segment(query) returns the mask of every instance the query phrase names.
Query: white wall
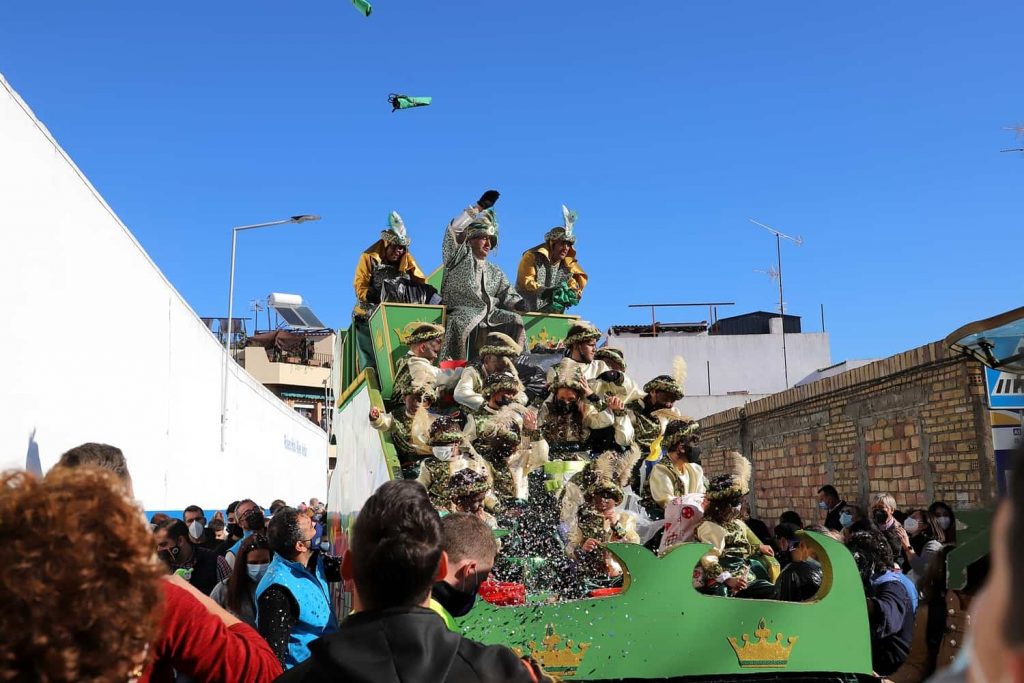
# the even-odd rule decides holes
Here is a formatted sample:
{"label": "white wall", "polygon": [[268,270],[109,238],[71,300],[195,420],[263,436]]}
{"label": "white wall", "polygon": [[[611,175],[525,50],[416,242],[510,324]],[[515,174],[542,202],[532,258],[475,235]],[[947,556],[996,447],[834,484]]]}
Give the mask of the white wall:
{"label": "white wall", "polygon": [[[3,298],[3,322],[0,326],[0,360],[5,370],[5,389],[0,395],[0,468],[22,467],[45,472],[65,449],[89,440],[117,444],[126,454],[136,493],[147,509],[180,509],[189,503],[220,509],[238,497],[251,497],[266,506],[276,497],[293,503],[326,493],[327,445],[325,432],[296,414],[233,362],[229,384],[229,414],[226,451],[220,450],[220,415],[222,348],[105,202],[4,79],[0,76],[0,288]],[[99,306],[118,315],[97,315]]]}
{"label": "white wall", "polygon": [[[687,396],[695,398],[692,402],[686,399],[676,406],[680,410],[697,418],[743,404],[758,397],[784,390],[786,386],[783,363],[782,334],[732,335],[698,335],[668,335],[656,337],[611,336],[607,345],[623,349],[628,366],[627,373],[641,386],[658,374],[671,374],[673,358],[681,355],[688,364],[688,377],[684,388]],[[816,370],[831,365],[828,333],[811,333],[807,334],[786,334],[789,387]],[[750,396],[726,396],[731,391],[748,391]],[[708,364],[710,360],[711,391],[708,390]]]}

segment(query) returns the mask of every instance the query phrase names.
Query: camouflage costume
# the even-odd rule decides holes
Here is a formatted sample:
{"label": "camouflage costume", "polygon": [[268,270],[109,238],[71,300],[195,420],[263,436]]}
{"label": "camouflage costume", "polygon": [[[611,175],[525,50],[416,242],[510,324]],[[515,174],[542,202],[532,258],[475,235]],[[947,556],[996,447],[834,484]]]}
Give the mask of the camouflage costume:
{"label": "camouflage costume", "polygon": [[440,359],[464,360],[470,356],[472,336],[481,325],[507,333],[521,345],[525,342],[523,323],[515,308],[522,306],[522,299],[500,267],[486,259],[476,259],[468,242],[472,237],[483,235],[490,237],[493,246],[497,245],[498,231],[493,211],[476,212],[476,207],[470,207],[451,221],[445,232],[442,245],[443,275],[441,295],[446,307],[446,335]]}

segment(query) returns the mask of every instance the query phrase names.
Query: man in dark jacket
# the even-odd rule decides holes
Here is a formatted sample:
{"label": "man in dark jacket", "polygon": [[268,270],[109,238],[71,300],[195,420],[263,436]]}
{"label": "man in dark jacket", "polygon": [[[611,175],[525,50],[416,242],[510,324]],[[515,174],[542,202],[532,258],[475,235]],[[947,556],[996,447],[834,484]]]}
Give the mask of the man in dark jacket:
{"label": "man in dark jacket", "polygon": [[154,539],[156,543],[158,556],[166,563],[172,572],[180,575],[193,586],[206,595],[210,594],[215,586],[229,576],[231,571],[225,559],[214,552],[193,544],[189,538],[189,529],[183,520],[170,518],[159,523],[154,530]]}
{"label": "man in dark jacket", "polygon": [[835,487],[830,484],[827,484],[818,489],[818,505],[819,509],[826,512],[826,516],[823,525],[827,528],[836,531],[842,531],[843,527],[840,520],[841,513],[846,504],[845,500],[841,499]]}
{"label": "man in dark jacket", "polygon": [[354,525],[350,546],[342,562],[342,576],[353,581],[356,612],[342,623],[338,632],[310,643],[311,657],[279,678],[279,683],[351,682],[384,683],[403,681],[425,681],[455,683],[485,681],[541,681],[539,669],[503,646],[485,646],[449,630],[440,616],[429,608],[431,586],[448,574],[448,559],[442,548],[443,536],[441,522],[423,487],[414,481],[398,480],[385,483],[366,501]]}
{"label": "man in dark jacket", "polygon": [[873,670],[877,675],[888,676],[897,670],[907,658],[914,630],[914,615],[917,605],[916,592],[913,583],[902,574],[893,571],[893,560],[890,547],[883,535],[877,531],[853,533],[847,545],[854,558],[864,586],[869,620]]}

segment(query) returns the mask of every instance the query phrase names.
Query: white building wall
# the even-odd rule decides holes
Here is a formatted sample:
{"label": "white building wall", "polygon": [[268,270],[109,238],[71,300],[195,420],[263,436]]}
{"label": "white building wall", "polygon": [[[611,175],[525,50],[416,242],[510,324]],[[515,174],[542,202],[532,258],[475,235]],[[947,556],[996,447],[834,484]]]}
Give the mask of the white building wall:
{"label": "white building wall", "polygon": [[291,410],[232,361],[229,379],[226,450],[220,449],[220,421],[222,346],[165,278],[132,235],[5,80],[0,76],[0,287],[4,300],[3,322],[0,326],[0,359],[5,369],[5,389],[0,395],[0,468],[26,468],[44,473],[66,449],[89,440],[117,444],[126,454],[137,496],[148,509],[179,510],[190,503],[217,509],[240,497],[251,497],[266,506],[276,497],[295,503],[313,496],[326,497],[327,434]]}
{"label": "white building wall", "polygon": [[[781,334],[727,335],[692,334],[643,337],[626,335],[609,337],[607,345],[623,349],[628,366],[628,374],[641,386],[656,375],[671,374],[674,356],[682,356],[688,365],[688,376],[684,388],[687,396],[675,406],[680,412],[698,418],[728,409],[786,389]],[[828,333],[786,334],[789,387],[816,370],[831,365]],[[748,391],[748,395],[727,395],[739,391]]]}

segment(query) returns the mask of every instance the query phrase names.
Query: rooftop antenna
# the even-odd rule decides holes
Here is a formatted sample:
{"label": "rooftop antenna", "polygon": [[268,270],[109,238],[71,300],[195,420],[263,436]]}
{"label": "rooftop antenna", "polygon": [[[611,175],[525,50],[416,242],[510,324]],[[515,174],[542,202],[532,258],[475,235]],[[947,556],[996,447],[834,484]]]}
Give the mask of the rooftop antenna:
{"label": "rooftop antenna", "polygon": [[259,312],[263,311],[265,307],[262,301],[258,298],[250,299],[249,308],[253,311],[254,325],[254,334],[258,326]]}
{"label": "rooftop antenna", "polygon": [[782,344],[784,363],[784,377],[786,388],[789,389],[788,368],[788,356],[786,346],[785,323],[784,313],[785,305],[783,294],[783,282],[781,252],[781,239],[785,238],[798,246],[803,245],[803,239],[799,236],[793,237],[754,219],[748,219],[754,224],[765,229],[773,234],[776,238],[777,258],[777,270],[768,272],[769,277],[778,281],[779,295],[779,309],[782,322]]}

